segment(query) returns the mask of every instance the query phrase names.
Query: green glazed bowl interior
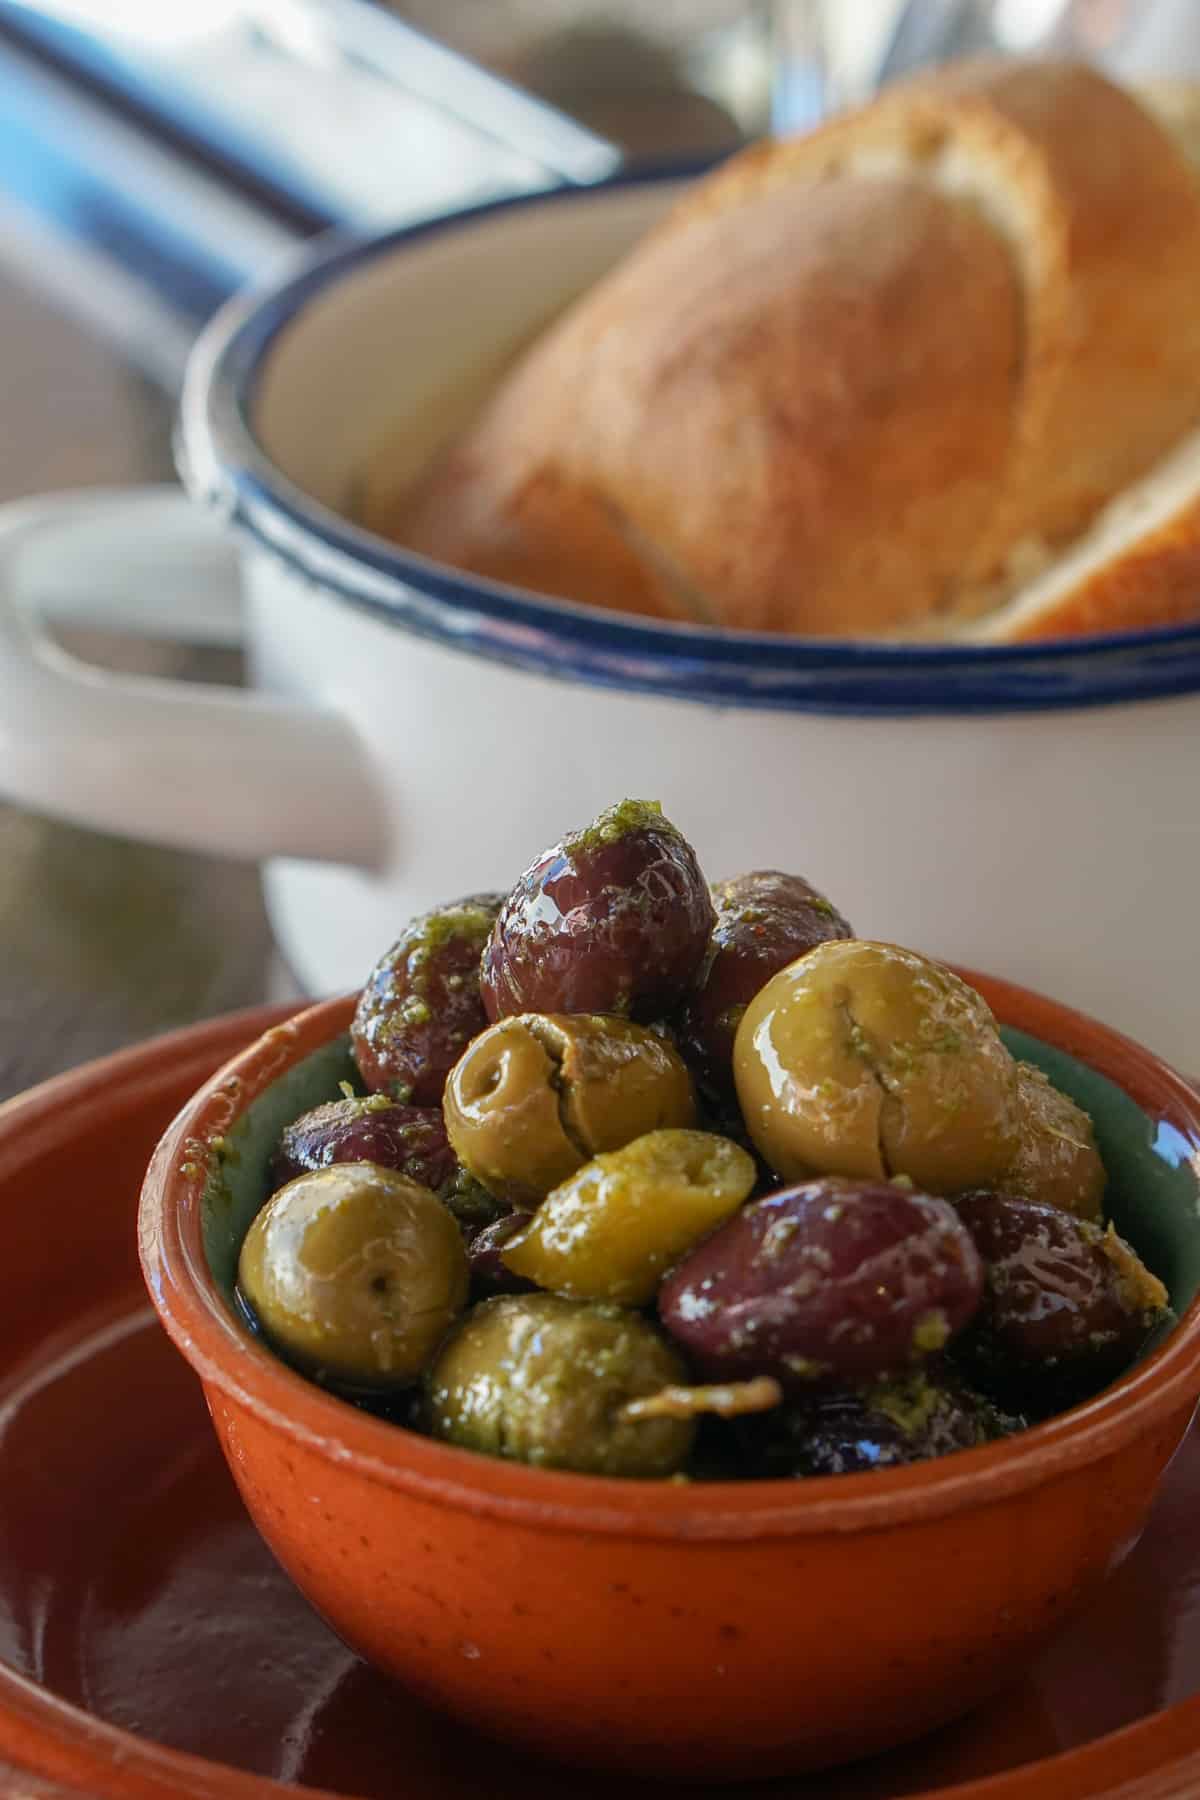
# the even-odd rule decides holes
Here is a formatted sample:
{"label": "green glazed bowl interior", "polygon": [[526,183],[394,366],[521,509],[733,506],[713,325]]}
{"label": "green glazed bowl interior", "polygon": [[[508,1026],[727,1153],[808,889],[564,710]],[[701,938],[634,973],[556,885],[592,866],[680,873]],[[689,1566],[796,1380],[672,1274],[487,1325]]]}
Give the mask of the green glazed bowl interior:
{"label": "green glazed bowl interior", "polygon": [[[1106,1207],[1118,1230],[1167,1286],[1175,1315],[1182,1315],[1200,1288],[1200,1226],[1191,1146],[1170,1124],[1154,1120],[1117,1085],[1076,1058],[1018,1030],[1002,1026],[1001,1035],[1015,1057],[1033,1063],[1090,1115],[1109,1180]],[[204,1244],[210,1270],[227,1305],[234,1311],[234,1283],[242,1239],[270,1190],[269,1165],[284,1126],[311,1108],[339,1096],[343,1082],[362,1090],[351,1056],[348,1034],[343,1034],[289,1069],[249,1106],[223,1139],[215,1142],[203,1207]]]}
{"label": "green glazed bowl interior", "polygon": [[209,1173],[202,1208],[203,1242],[209,1269],[227,1305],[236,1312],[234,1294],[238,1260],[245,1233],[270,1193],[270,1164],[284,1128],[303,1113],[341,1095],[344,1083],[361,1093],[362,1083],[353,1061],[348,1033],[343,1033],[287,1070],[246,1109],[224,1137],[212,1143]]}

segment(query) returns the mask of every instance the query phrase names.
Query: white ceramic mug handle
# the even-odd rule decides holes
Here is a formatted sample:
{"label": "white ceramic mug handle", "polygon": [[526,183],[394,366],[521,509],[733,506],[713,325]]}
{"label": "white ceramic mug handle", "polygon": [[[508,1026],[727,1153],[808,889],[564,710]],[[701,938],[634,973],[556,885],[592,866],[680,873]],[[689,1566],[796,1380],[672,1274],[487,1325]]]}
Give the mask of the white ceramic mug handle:
{"label": "white ceramic mug handle", "polygon": [[43,629],[49,619],[143,631],[185,642],[239,642],[240,602],[236,549],[224,531],[172,487],[53,496],[0,509],[0,791],[22,806],[107,831],[171,845],[248,858],[287,856],[375,865],[382,854],[381,810],[362,745],[344,716],[270,694],[107,673],[66,654]]}

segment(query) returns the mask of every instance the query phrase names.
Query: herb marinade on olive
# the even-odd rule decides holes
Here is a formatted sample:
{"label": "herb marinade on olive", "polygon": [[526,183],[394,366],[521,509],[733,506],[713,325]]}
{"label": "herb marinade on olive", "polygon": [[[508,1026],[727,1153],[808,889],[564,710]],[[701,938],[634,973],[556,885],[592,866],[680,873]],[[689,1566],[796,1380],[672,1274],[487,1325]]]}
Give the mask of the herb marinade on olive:
{"label": "herb marinade on olive", "polygon": [[767,868],[707,886],[693,849],[655,802],[627,799],[542,853],[504,896],[472,895],[412,920],[366,980],[350,1037],[365,1094],[346,1089],[286,1127],[271,1164],[269,1193],[241,1248],[238,1296],[269,1344],[308,1377],[389,1420],[466,1450],[578,1473],[646,1479],[806,1478],[884,1468],[972,1448],[1082,1399],[1121,1373],[1170,1313],[1165,1288],[1104,1219],[1106,1175],[1089,1118],[1040,1071],[1011,1057],[981,996],[949,970],[910,949],[857,939],[842,912],[804,877]]}

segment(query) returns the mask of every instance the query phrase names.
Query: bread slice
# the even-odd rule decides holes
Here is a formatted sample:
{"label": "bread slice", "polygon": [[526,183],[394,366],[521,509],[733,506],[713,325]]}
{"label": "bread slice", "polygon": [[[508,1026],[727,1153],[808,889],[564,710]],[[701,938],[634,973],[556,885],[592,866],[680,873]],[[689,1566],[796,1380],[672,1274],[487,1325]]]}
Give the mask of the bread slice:
{"label": "bread slice", "polygon": [[[624,263],[578,302],[520,362],[480,416],[403,502],[366,522],[428,554],[481,574],[619,610],[760,630],[845,636],[973,636],[988,641],[1159,622],[1189,606],[1190,478],[1174,466],[1164,488],[1152,472],[1200,423],[1200,184],[1168,132],[1131,96],[1084,66],[982,60],[906,84],[805,138],[752,147],[696,187]],[[1150,480],[1154,498],[1097,520],[1124,489]],[[1056,565],[1030,583],[1019,576],[1030,556]]]}
{"label": "bread slice", "polygon": [[1021,587],[1010,601],[994,608],[961,634],[980,643],[1014,643],[1178,625],[1200,619],[1200,433],[1192,433],[1150,474],[1118,495],[1080,536],[1038,576]]}
{"label": "bread slice", "polygon": [[[1017,643],[1183,625],[1200,620],[1200,433],[1190,433],[1139,481],[1122,490],[1056,559],[1042,546],[1026,546],[1026,554],[1042,566],[1031,579],[1013,582],[1008,600],[993,597],[992,608],[960,634],[980,643]],[[1200,168],[1200,84],[1179,81],[1140,86],[1136,96],[1169,132],[1193,168]]]}

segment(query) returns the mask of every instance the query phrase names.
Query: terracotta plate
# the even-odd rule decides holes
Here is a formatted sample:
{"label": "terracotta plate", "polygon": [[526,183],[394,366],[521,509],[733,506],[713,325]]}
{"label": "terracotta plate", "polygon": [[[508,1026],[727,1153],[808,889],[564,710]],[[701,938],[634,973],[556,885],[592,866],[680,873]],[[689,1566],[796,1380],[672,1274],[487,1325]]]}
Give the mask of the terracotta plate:
{"label": "terracotta plate", "polygon": [[[0,1770],[0,1791],[47,1798],[67,1789],[128,1800],[278,1795],[280,1781],[377,1800],[549,1800],[563,1792],[563,1776],[487,1745],[424,1711],[359,1664],[313,1614],[277,1568],[245,1517],[209,1429],[198,1387],[143,1303],[132,1238],[138,1186],[151,1146],[173,1111],[210,1071],[275,1016],[261,1013],[214,1022],[79,1071],[0,1109],[0,1757],[42,1779],[26,1783]],[[1194,1434],[1171,1470],[1145,1537],[1092,1610],[1001,1701],[915,1748],[836,1775],[836,1800],[886,1800],[933,1794],[952,1800],[1178,1800],[1200,1793],[1200,1436]],[[832,1800],[829,1776],[722,1791],[756,1800]],[[568,1778],[580,1800],[611,1800],[612,1782]],[[622,1784],[622,1795],[669,1800],[684,1790]]]}

